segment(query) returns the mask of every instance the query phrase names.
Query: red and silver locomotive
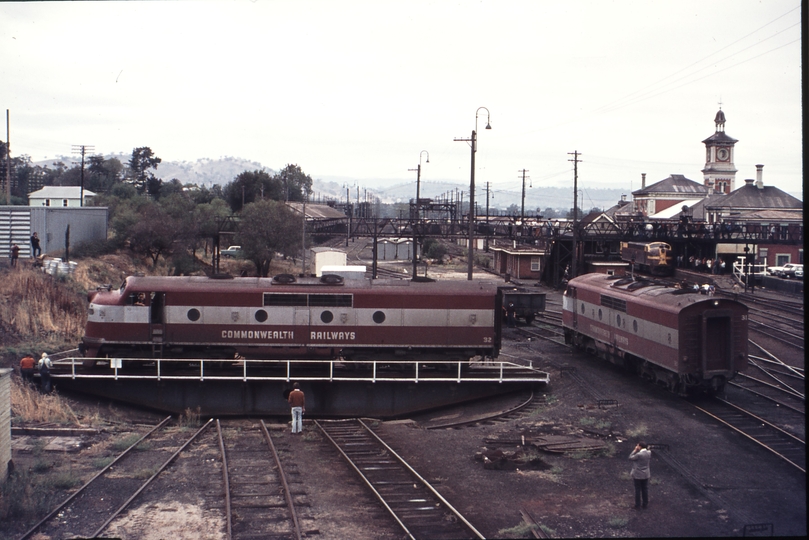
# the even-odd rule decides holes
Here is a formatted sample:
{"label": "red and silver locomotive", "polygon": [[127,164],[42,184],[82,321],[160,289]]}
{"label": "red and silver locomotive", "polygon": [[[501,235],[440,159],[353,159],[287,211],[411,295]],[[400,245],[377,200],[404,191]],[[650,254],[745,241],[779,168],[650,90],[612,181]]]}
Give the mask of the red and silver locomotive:
{"label": "red and silver locomotive", "polygon": [[748,308],[743,304],[732,300],[703,295],[693,289],[677,289],[647,280],[636,280],[599,274],[586,274],[570,281],[564,294],[563,305],[563,322],[566,342],[633,370],[673,391],[682,393],[696,389],[719,391],[737,372],[744,371],[747,365],[748,343]]}
{"label": "red and silver locomotive", "polygon": [[347,360],[407,359],[464,360],[478,355],[497,357],[501,341],[501,298],[496,285],[488,282],[418,282],[398,280],[344,280],[338,276],[296,279],[288,274],[272,278],[128,277],[117,291],[109,288],[91,292],[86,331],[80,347],[86,358],[120,357],[127,358],[233,358],[236,354],[249,359],[298,359],[343,358]]}

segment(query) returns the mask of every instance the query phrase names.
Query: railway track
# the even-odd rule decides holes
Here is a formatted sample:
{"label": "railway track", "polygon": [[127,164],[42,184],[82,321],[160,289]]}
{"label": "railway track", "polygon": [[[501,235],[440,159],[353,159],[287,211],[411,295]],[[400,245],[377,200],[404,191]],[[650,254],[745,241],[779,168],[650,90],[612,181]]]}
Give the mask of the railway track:
{"label": "railway track", "polygon": [[517,332],[530,337],[541,339],[562,345],[566,345],[564,338],[564,334],[561,323],[561,316],[557,319],[552,316],[548,317],[541,313],[537,317],[529,326],[516,326]]}
{"label": "railway track", "polygon": [[[147,433],[132,443],[111,462],[23,535],[20,540],[30,538],[36,533],[46,538],[98,537],[114,519],[120,515],[177,457],[187,447],[213,423],[211,419],[189,438],[185,430],[169,427],[170,415]],[[149,451],[137,451],[146,447]]]}
{"label": "railway track", "polygon": [[757,321],[750,318],[748,322],[750,330],[760,333],[788,346],[796,348],[803,352],[805,343],[804,336],[801,328],[790,327],[789,329],[785,329],[766,322]]}
{"label": "railway track", "polygon": [[302,540],[303,533],[293,494],[277,448],[263,420],[258,424],[243,425],[234,423],[223,429],[218,419],[216,423],[219,444],[223,465],[222,469],[226,511],[227,539],[256,538],[268,538]]}
{"label": "railway track", "polygon": [[763,447],[802,472],[806,473],[806,454],[805,441],[746,410],[725,400],[718,398],[706,399],[693,399],[689,402],[696,408],[705,414],[725,425]]}
{"label": "railway track", "polygon": [[527,413],[535,408],[544,402],[544,396],[537,396],[532,390],[528,397],[517,405],[501,411],[494,413],[476,416],[471,418],[461,419],[454,421],[438,424],[424,425],[425,429],[429,430],[448,429],[457,428],[496,421],[506,421]]}
{"label": "railway track", "polygon": [[805,380],[803,370],[787,365],[771,355],[771,358],[749,355],[748,360],[749,366],[746,373],[738,373],[734,381],[730,381],[730,385],[748,392],[765,399],[781,407],[788,409],[805,417]]}
{"label": "railway track", "polygon": [[423,478],[360,419],[340,421],[314,421],[318,427],[365,483],[410,539],[445,539],[484,538],[469,521],[465,518]]}

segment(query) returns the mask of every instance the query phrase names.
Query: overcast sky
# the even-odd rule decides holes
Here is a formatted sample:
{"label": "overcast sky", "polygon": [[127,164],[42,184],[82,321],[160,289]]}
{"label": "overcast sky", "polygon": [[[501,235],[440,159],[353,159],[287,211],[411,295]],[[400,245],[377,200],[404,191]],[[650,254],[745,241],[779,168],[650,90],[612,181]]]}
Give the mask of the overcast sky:
{"label": "overcast sky", "polygon": [[[676,172],[701,183],[706,151],[701,141],[714,133],[714,117],[720,106],[727,116],[726,133],[736,139],[737,187],[755,176],[755,164],[764,164],[764,182],[802,197],[802,145],[800,7],[799,0],[594,1],[427,0],[235,1],[199,2],[46,2],[0,3],[0,107],[10,110],[12,155],[29,154],[35,161],[71,154],[71,145],[93,145],[97,153],[128,152],[145,145],[166,161],[233,156],[256,161],[277,170],[293,162],[314,178],[343,177],[368,189],[397,180],[413,180],[421,156],[422,180],[468,182],[470,169],[469,143],[453,141],[478,130],[476,186],[490,182],[494,190],[518,188],[523,168],[534,186],[573,186],[572,151],[580,152],[579,187],[639,189],[641,173],[647,173],[647,185]],[[485,130],[489,110],[492,130]]]}

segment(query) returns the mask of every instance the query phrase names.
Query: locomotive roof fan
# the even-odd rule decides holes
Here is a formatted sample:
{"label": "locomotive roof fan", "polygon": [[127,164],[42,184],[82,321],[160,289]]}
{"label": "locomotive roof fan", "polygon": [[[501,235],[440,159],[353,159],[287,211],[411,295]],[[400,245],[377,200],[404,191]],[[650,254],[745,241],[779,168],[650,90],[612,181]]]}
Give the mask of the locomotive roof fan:
{"label": "locomotive roof fan", "polygon": [[284,284],[288,284],[295,283],[296,279],[294,275],[290,274],[281,274],[274,276],[272,281],[275,283]]}
{"label": "locomotive roof fan", "polygon": [[343,284],[345,279],[341,276],[336,274],[325,274],[321,276],[320,281],[321,283],[335,285]]}

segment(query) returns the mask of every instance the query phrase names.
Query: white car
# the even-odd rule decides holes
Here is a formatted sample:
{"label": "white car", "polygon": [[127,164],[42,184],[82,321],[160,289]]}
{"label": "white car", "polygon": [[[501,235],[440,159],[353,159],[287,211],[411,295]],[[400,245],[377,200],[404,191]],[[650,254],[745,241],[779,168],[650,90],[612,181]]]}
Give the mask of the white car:
{"label": "white car", "polygon": [[803,266],[802,264],[790,263],[785,265],[775,274],[779,277],[788,279],[794,277],[798,277],[797,273],[799,269],[802,275]]}
{"label": "white car", "polygon": [[231,246],[223,250],[221,250],[220,255],[225,258],[240,258],[243,254],[241,246]]}

